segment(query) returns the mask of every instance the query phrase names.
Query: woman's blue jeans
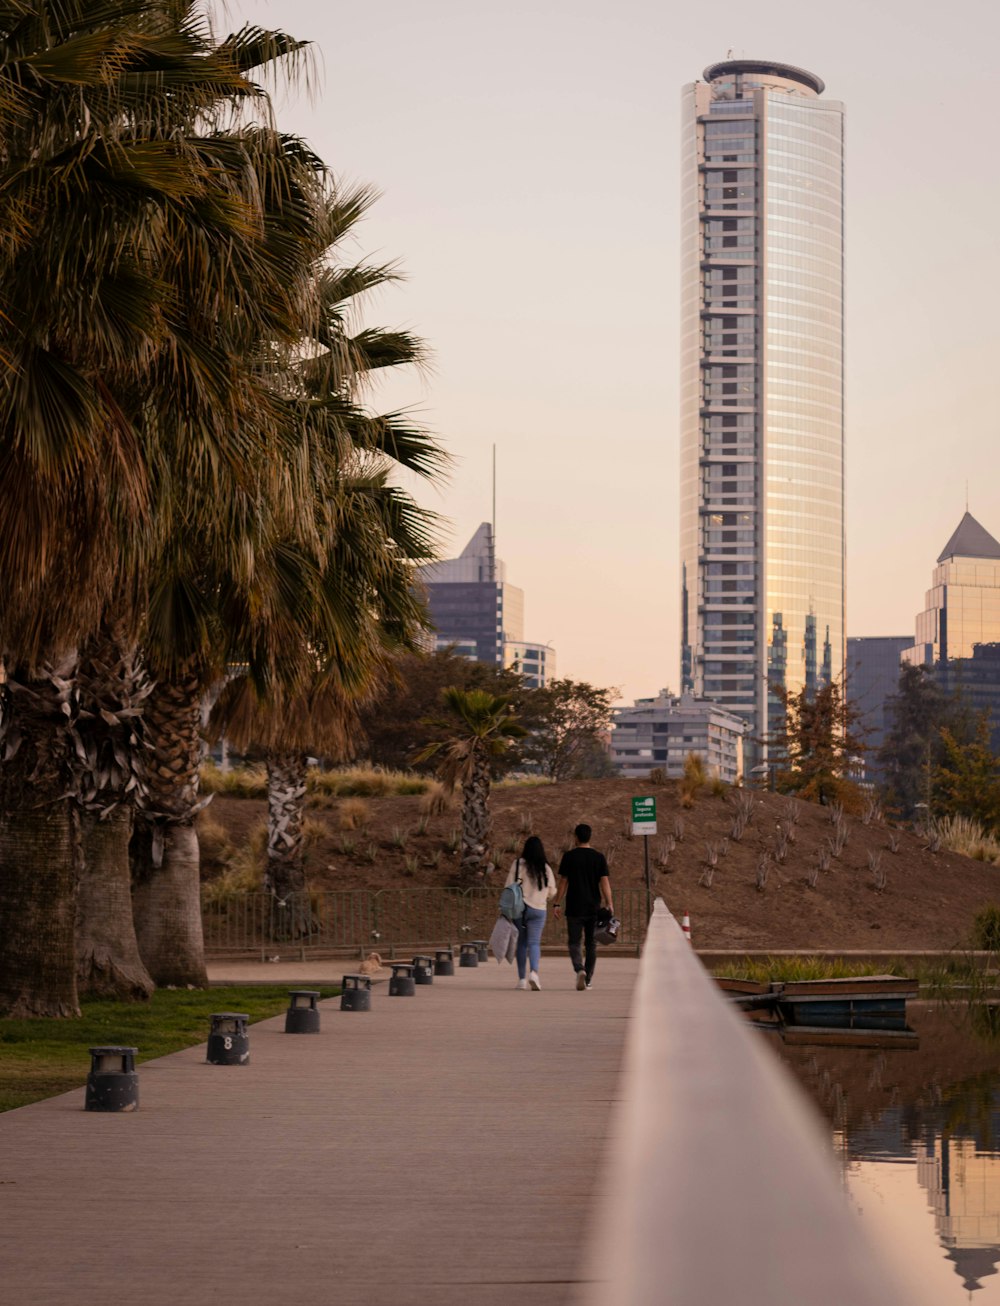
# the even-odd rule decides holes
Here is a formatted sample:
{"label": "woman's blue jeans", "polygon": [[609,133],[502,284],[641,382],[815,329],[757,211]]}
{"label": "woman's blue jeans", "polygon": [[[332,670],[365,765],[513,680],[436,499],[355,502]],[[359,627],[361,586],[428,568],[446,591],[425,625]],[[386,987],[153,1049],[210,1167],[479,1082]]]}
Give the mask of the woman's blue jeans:
{"label": "woman's blue jeans", "polygon": [[521,920],[518,924],[518,938],[516,956],[519,979],[527,978],[528,964],[530,960],[530,970],[538,972],[540,962],[540,942],[547,915],[546,910],[526,906]]}

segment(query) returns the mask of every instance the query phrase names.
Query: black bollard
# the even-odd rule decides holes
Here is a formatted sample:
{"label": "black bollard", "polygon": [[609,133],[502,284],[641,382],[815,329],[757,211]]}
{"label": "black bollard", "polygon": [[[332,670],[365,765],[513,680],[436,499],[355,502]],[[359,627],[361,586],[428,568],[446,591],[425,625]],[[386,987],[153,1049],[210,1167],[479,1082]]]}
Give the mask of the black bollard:
{"label": "black bollard", "polygon": [[439,949],[435,951],[435,955],[434,972],[435,976],[453,976],[455,972],[453,951],[451,947],[444,949]]}
{"label": "black bollard", "polygon": [[206,1060],[210,1065],[244,1065],[248,1063],[250,1056],[247,1026],[249,1018],[246,1013],[213,1013],[211,1017],[211,1029],[208,1040]]}
{"label": "black bollard", "polygon": [[311,1034],[320,1032],[320,1014],[317,1006],[319,991],[298,990],[289,992],[291,1001],[286,1013],[285,1032],[292,1034]]}
{"label": "black bollard", "polygon": [[488,961],[488,942],[485,940],[475,940],[472,945],[476,948],[479,963],[484,963]]}
{"label": "black bollard", "polygon": [[342,985],[341,1006],[341,1011],[371,1011],[371,979],[368,975],[348,974],[343,977]]}
{"label": "black bollard", "polygon": [[138,1109],[138,1077],[134,1064],[137,1047],[108,1046],[89,1048],[92,1061],[86,1085],[85,1110],[104,1112],[130,1112]]}
{"label": "black bollard", "polygon": [[412,961],[415,984],[420,985],[429,985],[433,983],[434,969],[434,959],[428,955],[418,954],[413,957]]}
{"label": "black bollard", "polygon": [[477,968],[479,963],[478,946],[476,943],[469,942],[460,944],[460,951],[459,964],[460,968]]}
{"label": "black bollard", "polygon": [[410,963],[399,963],[391,962],[392,974],[388,987],[388,996],[415,996],[414,966]]}

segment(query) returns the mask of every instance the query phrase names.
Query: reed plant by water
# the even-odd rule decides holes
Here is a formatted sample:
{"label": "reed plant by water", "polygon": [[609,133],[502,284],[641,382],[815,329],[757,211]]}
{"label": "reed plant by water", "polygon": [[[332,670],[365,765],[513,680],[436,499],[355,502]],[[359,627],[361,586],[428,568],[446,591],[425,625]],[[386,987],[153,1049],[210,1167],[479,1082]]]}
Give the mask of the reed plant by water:
{"label": "reed plant by water", "polygon": [[763,959],[742,958],[714,968],[712,973],[719,978],[745,979],[761,983],[776,982],[790,983],[814,980],[841,979],[882,973],[882,966],[876,962],[806,957],[768,957]]}

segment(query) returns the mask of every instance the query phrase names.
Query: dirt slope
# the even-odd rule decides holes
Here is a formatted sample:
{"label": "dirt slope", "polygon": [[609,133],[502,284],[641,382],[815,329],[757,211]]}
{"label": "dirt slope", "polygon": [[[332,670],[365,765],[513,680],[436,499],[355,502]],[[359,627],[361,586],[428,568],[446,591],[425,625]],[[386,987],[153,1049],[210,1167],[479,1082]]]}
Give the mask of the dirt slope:
{"label": "dirt slope", "polygon": [[[650,840],[651,861],[655,862],[662,836],[674,833],[675,818],[682,818],[685,830],[666,867],[654,867],[654,887],[674,913],[690,912],[699,948],[950,948],[968,945],[973,914],[989,901],[1000,901],[1000,869],[950,853],[931,854],[920,838],[900,830],[898,854],[888,851],[889,829],[883,824],[864,826],[860,816],[848,816],[849,840],[842,854],[811,888],[806,877],[832,830],[828,808],[758,792],[754,816],[741,842],[730,841],[708,888],[698,882],[705,868],[706,844],[730,837],[734,809],[731,790],[719,795],[706,791],[685,811],[676,784],[638,786],[626,779],[495,788],[492,803],[497,864],[505,870],[528,830],[541,836],[553,865],[570,842],[572,825],[584,819],[594,827],[593,845],[612,853],[612,880],[617,885],[642,885],[642,840],[625,838],[631,796],[649,792],[657,797],[659,837]],[[311,812],[310,883],[316,888],[412,887],[455,883],[458,856],[448,849],[458,825],[458,807],[421,823],[421,797],[364,799],[365,815],[362,828],[341,830],[343,800]],[[238,845],[265,820],[263,801],[217,797],[208,811]],[[755,888],[756,868],[760,853],[774,848],[777,823],[789,825],[792,809],[799,815],[785,863],[771,864],[764,892]],[[879,851],[888,882],[883,892],[875,891],[868,851]]]}

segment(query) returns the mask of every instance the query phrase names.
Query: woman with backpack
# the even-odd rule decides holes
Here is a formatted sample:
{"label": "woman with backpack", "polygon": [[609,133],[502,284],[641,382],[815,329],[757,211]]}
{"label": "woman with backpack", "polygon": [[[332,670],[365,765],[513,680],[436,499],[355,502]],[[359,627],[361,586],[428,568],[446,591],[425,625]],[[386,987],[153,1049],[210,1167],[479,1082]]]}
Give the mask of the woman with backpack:
{"label": "woman with backpack", "polygon": [[538,973],[540,962],[540,941],[547,914],[547,902],[557,893],[554,873],[548,864],[541,840],[535,835],[526,839],[521,856],[512,863],[504,887],[517,884],[523,896],[524,910],[517,921],[518,937],[516,956],[519,977],[517,989],[541,990]]}

